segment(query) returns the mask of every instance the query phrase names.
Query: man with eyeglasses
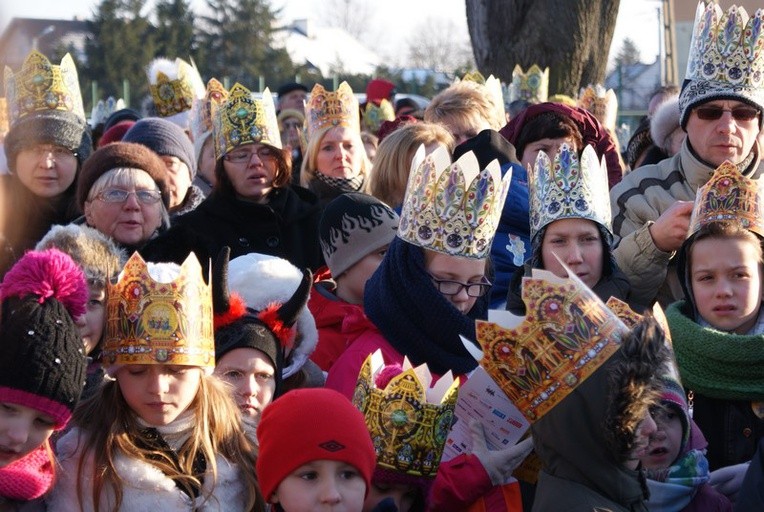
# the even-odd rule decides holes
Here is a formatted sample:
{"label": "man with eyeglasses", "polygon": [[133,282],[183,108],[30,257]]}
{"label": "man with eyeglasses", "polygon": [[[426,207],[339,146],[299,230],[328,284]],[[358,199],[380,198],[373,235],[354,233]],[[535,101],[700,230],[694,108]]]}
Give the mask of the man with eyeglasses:
{"label": "man with eyeglasses", "polygon": [[[762,55],[753,60],[738,58],[750,46],[750,55],[757,55],[753,48],[764,43],[764,32],[752,40],[746,40],[746,30],[755,20],[753,15],[750,20],[743,9],[732,6],[725,17],[715,2],[705,6],[701,3],[698,8],[686,76],[679,98],[680,124],[687,134],[682,148],[678,154],[657,164],[641,167],[624,176],[624,180],[611,189],[611,203],[615,241],[614,255],[620,268],[626,273],[638,302],[649,304],[656,300],[665,306],[683,296],[672,258],[686,238],[697,189],[706,183],[717,167],[727,160],[737,165],[743,174],[750,178],[759,178],[764,170],[759,139],[762,129],[762,113],[764,109],[764,81],[761,77]],[[735,24],[739,40],[720,49],[718,34],[735,32],[726,31],[722,23]]]}

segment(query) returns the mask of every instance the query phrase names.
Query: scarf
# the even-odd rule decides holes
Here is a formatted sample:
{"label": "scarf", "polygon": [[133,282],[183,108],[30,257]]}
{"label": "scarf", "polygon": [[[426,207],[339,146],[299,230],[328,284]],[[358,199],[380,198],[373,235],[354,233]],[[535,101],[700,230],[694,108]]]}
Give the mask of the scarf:
{"label": "scarf", "polygon": [[361,173],[354,177],[350,178],[337,178],[328,176],[320,172],[316,171],[314,174],[315,179],[312,183],[311,189],[315,191],[319,197],[335,197],[343,193],[350,192],[357,192],[362,191],[365,184],[365,175]]}
{"label": "scarf", "polygon": [[685,315],[686,301],[680,301],[669,306],[666,313],[682,382],[684,386],[710,398],[729,400],[764,400],[764,335],[749,336],[726,333],[710,328],[703,328]]}
{"label": "scarf", "polygon": [[687,506],[695,495],[699,487],[707,483],[709,479],[709,469],[707,460],[702,450],[689,450],[685,455],[681,457],[670,467],[656,470],[647,470],[648,486],[650,490],[650,498],[648,502],[648,509],[652,512],[656,511],[665,512],[679,512]]}
{"label": "scarf", "polygon": [[426,362],[432,372],[441,375],[451,370],[456,374],[467,374],[476,367],[477,363],[464,347],[459,337],[461,335],[471,340],[475,338],[475,319],[485,317],[487,300],[478,300],[468,315],[461,314],[434,286],[425,268],[423,250],[396,237],[390,245],[388,251],[378,269],[366,283],[364,297],[364,306],[366,314],[393,347],[402,354],[407,356],[415,366]]}
{"label": "scarf", "polygon": [[31,501],[45,494],[52,486],[54,479],[54,472],[47,440],[42,445],[22,458],[0,469],[0,496],[17,501]]}

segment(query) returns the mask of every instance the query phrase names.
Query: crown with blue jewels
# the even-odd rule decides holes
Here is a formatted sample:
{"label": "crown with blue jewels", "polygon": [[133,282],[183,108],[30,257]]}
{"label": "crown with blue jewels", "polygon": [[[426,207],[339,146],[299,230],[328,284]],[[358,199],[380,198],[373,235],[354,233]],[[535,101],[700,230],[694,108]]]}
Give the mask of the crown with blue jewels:
{"label": "crown with blue jewels", "polygon": [[549,69],[548,67],[543,70],[537,65],[533,64],[525,73],[518,64],[513,70],[512,77],[512,82],[509,87],[510,97],[510,102],[517,100],[524,100],[533,103],[541,103],[546,102],[548,97]]}
{"label": "crown with blue jewels", "polygon": [[320,84],[316,84],[311,91],[310,99],[306,106],[306,117],[308,128],[308,137],[322,128],[341,126],[360,131],[360,118],[358,101],[349,85],[343,81],[335,92],[328,91]]}
{"label": "crown with blue jewels", "polygon": [[378,106],[372,102],[367,103],[363,113],[362,123],[364,128],[374,134],[376,134],[384,121],[393,121],[395,118],[395,113],[393,105],[386,99],[382,99],[379,106]]}
{"label": "crown with blue jewels", "polygon": [[441,146],[429,155],[425,155],[424,146],[420,146],[413,160],[399,224],[398,237],[412,244],[441,253],[474,258],[484,258],[488,256],[501,215],[511,177],[511,169],[502,177],[500,166],[496,159],[482,170],[477,159],[470,150],[452,164],[447,149]]}
{"label": "crown with blue jewels", "polygon": [[530,224],[531,239],[543,228],[554,221],[569,218],[582,218],[591,220],[603,226],[612,232],[611,214],[606,165],[598,157],[594,149],[587,145],[579,158],[575,150],[567,144],[562,144],[552,162],[544,152],[539,152],[535,163],[529,174]]}
{"label": "crown with blue jewels", "polygon": [[84,122],[85,116],[76,67],[71,55],[67,53],[62,59],[59,65],[54,65],[40,52],[33,50],[25,60],[20,70],[15,73],[6,65],[4,73],[4,80],[9,117],[11,126],[20,119],[32,114],[56,111],[72,113]]}
{"label": "crown with blue jewels", "polygon": [[362,365],[352,399],[354,404],[363,414],[377,454],[377,466],[410,475],[435,478],[447,437],[455,418],[454,410],[458,394],[459,381],[449,372],[438,380],[435,386],[431,387],[432,377],[426,365],[413,368],[405,358],[402,372],[395,376],[382,388],[377,385],[377,377],[385,366],[380,350],[368,356]]}
{"label": "crown with blue jewels", "polygon": [[254,143],[266,144],[281,149],[282,146],[274,102],[270,90],[266,88],[259,99],[243,85],[237,83],[229,90],[227,99],[221,104],[211,103],[212,117],[216,158],[220,158],[240,145]]}
{"label": "crown with blue jewels", "polygon": [[611,89],[606,89],[600,84],[590,85],[581,89],[577,105],[591,113],[604,127],[611,130],[615,130],[618,107],[618,101],[615,92]]}

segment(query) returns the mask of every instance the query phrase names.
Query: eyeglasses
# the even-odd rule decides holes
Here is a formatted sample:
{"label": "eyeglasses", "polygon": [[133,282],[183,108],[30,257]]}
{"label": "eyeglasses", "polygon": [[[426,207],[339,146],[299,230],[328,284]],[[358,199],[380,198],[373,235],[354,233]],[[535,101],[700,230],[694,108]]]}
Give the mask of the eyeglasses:
{"label": "eyeglasses", "polygon": [[145,189],[133,191],[128,191],[120,189],[107,189],[98,194],[97,198],[107,203],[125,203],[131,194],[135,195],[137,200],[142,204],[147,205],[155,204],[161,200],[161,193],[156,190],[149,190]]}
{"label": "eyeglasses", "polygon": [[705,121],[711,121],[720,119],[724,112],[730,112],[733,118],[737,121],[750,121],[758,117],[759,113],[760,113],[758,109],[743,106],[727,109],[715,106],[703,106],[695,108],[695,112],[698,118]]}
{"label": "eyeglasses", "polygon": [[47,157],[50,155],[51,159],[57,162],[75,161],[78,154],[60,146],[48,145],[36,145],[30,147],[24,148],[24,150],[34,155],[38,160],[43,157]]}
{"label": "eyeglasses", "polygon": [[448,296],[453,296],[459,294],[462,289],[466,289],[467,295],[471,297],[481,297],[487,293],[492,285],[492,283],[486,279],[478,283],[463,283],[458,281],[438,279],[431,275],[430,276],[439,292]]}
{"label": "eyeglasses", "polygon": [[254,151],[246,150],[235,150],[223,156],[224,160],[234,163],[238,163],[249,162],[251,159],[253,154],[257,154],[258,158],[262,161],[268,160],[272,160],[276,158],[276,150],[266,146],[262,146]]}

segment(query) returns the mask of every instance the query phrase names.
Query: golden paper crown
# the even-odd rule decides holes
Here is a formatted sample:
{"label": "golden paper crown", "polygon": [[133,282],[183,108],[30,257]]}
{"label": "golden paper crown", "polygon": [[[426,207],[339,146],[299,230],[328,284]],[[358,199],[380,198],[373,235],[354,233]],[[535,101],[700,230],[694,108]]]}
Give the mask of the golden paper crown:
{"label": "golden paper crown", "polygon": [[30,114],[54,111],[65,112],[70,112],[85,122],[85,117],[76,67],[72,58],[68,52],[62,59],[60,65],[52,65],[47,58],[36,50],[32,51],[26,58],[20,71],[14,73],[9,67],[5,67],[4,79],[6,96],[8,102],[10,125]]}
{"label": "golden paper crown", "polygon": [[393,121],[395,118],[394,106],[386,99],[382,99],[379,106],[378,106],[372,102],[368,102],[364,110],[362,121],[363,127],[371,133],[376,134],[384,121]]}
{"label": "golden paper crown", "polygon": [[523,73],[522,68],[518,65],[515,66],[512,76],[512,82],[510,86],[510,102],[517,100],[524,100],[533,103],[539,103],[546,102],[548,97],[549,68],[546,68],[542,71],[538,65],[534,64],[528,69],[527,73]]}
{"label": "golden paper crown", "polygon": [[555,155],[553,163],[544,152],[539,152],[535,164],[529,174],[530,225],[532,238],[543,228],[554,221],[567,218],[582,218],[594,221],[611,231],[611,211],[606,167],[604,162],[599,159],[594,149],[590,146],[585,146],[580,159],[573,148],[567,144],[563,144]]}
{"label": "golden paper crown", "polygon": [[523,278],[522,296],[527,310],[525,318],[513,317],[513,325],[509,327],[486,321],[476,321],[477,339],[484,351],[480,364],[495,381],[530,422],[537,421],[584,381],[617,351],[628,329],[615,313],[608,308],[572,271],[568,271],[569,279],[559,278],[550,272],[534,269],[532,277]]}
{"label": "golden paper crown", "polygon": [[225,102],[228,96],[228,92],[223,85],[216,78],[211,78],[207,84],[206,91],[204,97],[199,99],[195,100],[192,113],[191,128],[193,137],[195,141],[205,133],[213,131],[212,112],[212,104],[220,105]]}
{"label": "golden paper crown", "polygon": [[447,254],[475,258],[487,258],[498,225],[511,178],[511,169],[502,178],[499,162],[495,160],[482,170],[477,159],[471,151],[466,153],[451,165],[447,149],[442,146],[426,157],[423,144],[418,150],[413,160],[399,224],[398,234],[400,238],[420,247]]}
{"label": "golden paper crown", "polygon": [[0,97],[0,135],[5,135],[9,130],[10,125],[8,113],[8,108],[7,101],[5,97]]}
{"label": "golden paper crown", "polygon": [[588,111],[606,128],[611,130],[615,130],[618,107],[618,101],[615,92],[611,89],[606,90],[600,83],[593,86],[589,84],[586,88],[582,88],[579,95],[578,106]]}
{"label": "golden paper crown", "polygon": [[738,222],[745,228],[764,238],[764,187],[764,183],[750,179],[741,174],[737,167],[729,161],[725,161],[715,171],[707,183],[698,189],[690,223],[689,234],[693,234],[707,224],[717,221],[731,221]]}
{"label": "golden paper crown", "polygon": [[454,379],[450,371],[439,379],[434,387],[430,388],[432,378],[426,364],[413,369],[408,360],[404,360],[402,373],[392,378],[384,389],[379,389],[375,383],[378,375],[384,366],[381,350],[377,351],[367,357],[361,369],[353,397],[353,404],[363,413],[376,450],[378,466],[414,476],[435,477],[446,441],[454,419],[454,409],[457,398],[459,381]]}
{"label": "golden paper crown", "polygon": [[237,82],[229,92],[226,100],[221,104],[211,103],[213,130],[216,159],[220,158],[238,146],[254,143],[266,144],[282,150],[282,145],[273,98],[267,87],[263,92],[260,100],[245,87]]}
{"label": "golden paper crown", "polygon": [[349,85],[343,81],[335,92],[326,91],[321,84],[316,84],[311,93],[310,100],[306,106],[306,115],[308,126],[308,137],[319,130],[326,127],[342,126],[360,131],[359,108],[358,101]]}
{"label": "golden paper crown", "polygon": [[205,88],[200,75],[196,67],[179,58],[174,61],[164,58],[157,58],[152,61],[147,68],[147,74],[151,93],[158,117],[170,117],[191,110],[196,100],[204,96]]}
{"label": "golden paper crown", "polygon": [[204,283],[199,262],[192,252],[180,268],[180,274],[171,282],[158,282],[150,275],[148,265],[136,251],[127,262],[116,284],[107,281],[107,320],[102,359],[105,366],[129,364],[164,364],[198,366],[205,368],[213,368],[215,364],[211,286]]}

